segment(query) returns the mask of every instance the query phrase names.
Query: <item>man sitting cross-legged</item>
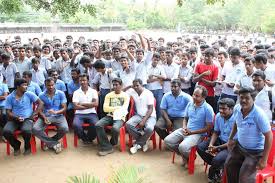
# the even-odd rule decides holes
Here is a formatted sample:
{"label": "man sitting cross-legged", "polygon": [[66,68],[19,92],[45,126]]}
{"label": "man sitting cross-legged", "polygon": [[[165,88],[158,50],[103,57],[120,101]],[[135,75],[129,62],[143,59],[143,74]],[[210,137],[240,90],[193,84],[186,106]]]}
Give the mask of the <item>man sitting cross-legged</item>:
{"label": "man sitting cross-legged", "polygon": [[136,114],[127,121],[126,126],[127,130],[133,137],[136,141],[132,148],[130,150],[131,153],[134,154],[140,149],[142,148],[145,153],[148,149],[148,146],[147,141],[153,133],[154,127],[156,123],[156,113],[154,105],[154,97],[151,91],[148,90],[143,87],[143,84],[141,79],[135,79],[133,82],[133,90],[131,87],[127,92],[133,99],[135,104]]}
{"label": "man sitting cross-legged", "polygon": [[[47,150],[49,148],[53,148],[56,153],[60,153],[62,150],[61,143],[58,141],[69,131],[68,129],[68,125],[66,119],[64,115],[65,112],[67,107],[66,105],[67,101],[64,92],[63,92],[59,90],[55,89],[55,82],[53,78],[49,77],[45,81],[46,90],[39,95],[39,97],[44,104],[43,107],[43,111],[40,112],[40,117],[39,117],[37,122],[34,124],[33,129],[33,133],[47,145],[43,146],[43,150]],[[49,137],[45,132],[45,128],[49,125],[53,124],[57,127],[57,133],[53,137]]]}

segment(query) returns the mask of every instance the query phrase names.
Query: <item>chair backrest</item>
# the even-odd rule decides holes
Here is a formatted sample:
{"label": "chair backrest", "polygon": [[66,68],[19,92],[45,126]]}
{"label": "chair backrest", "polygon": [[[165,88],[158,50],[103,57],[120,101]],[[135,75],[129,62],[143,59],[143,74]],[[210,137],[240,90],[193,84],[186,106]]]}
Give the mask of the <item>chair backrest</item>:
{"label": "chair backrest", "polygon": [[134,100],[131,96],[130,98],[129,111],[127,118],[128,119],[130,119],[133,115],[134,117],[135,111],[135,105]]}
{"label": "chair backrest", "polygon": [[272,129],[273,138],[272,145],[271,149],[269,153],[268,160],[267,162],[269,166],[273,166],[274,159],[275,153],[275,131],[273,130]]}

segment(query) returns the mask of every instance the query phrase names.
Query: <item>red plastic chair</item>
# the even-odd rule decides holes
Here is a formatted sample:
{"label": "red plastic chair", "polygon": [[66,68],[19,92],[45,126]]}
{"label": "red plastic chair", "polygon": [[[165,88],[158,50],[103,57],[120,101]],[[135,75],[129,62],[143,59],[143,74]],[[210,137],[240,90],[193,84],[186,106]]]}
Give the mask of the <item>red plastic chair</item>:
{"label": "red plastic chair", "polygon": [[[57,130],[57,127],[54,125],[48,125],[46,129],[45,130],[46,134],[48,135],[49,130]],[[62,138],[63,144],[63,148],[66,149],[67,147],[67,142],[66,133]],[[43,148],[44,144],[43,140],[42,142],[41,140],[41,150]]]}
{"label": "red plastic chair", "polygon": [[[74,131],[74,147],[78,147],[78,136]],[[88,127],[92,125],[88,123],[83,123],[82,126],[83,128],[87,128]],[[98,138],[97,141],[98,143]]]}
{"label": "red plastic chair", "polygon": [[[31,149],[31,153],[34,154],[36,153],[36,143],[35,138],[32,134],[30,141]],[[6,145],[7,149],[6,147],[6,154],[9,155],[10,155],[10,152],[11,150],[9,141],[7,139]],[[18,136],[19,135],[22,133],[20,130],[17,130],[14,132],[14,136],[17,140]]]}
{"label": "red plastic chair", "polygon": [[[162,150],[162,140],[159,136],[159,150]],[[172,129],[168,129],[168,130],[169,135],[172,131]]]}

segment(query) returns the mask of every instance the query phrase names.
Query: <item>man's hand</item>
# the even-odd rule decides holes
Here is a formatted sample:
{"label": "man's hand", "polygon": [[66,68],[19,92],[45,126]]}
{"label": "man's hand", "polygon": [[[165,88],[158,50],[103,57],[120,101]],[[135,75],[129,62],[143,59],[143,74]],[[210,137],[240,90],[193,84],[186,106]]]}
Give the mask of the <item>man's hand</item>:
{"label": "man's hand", "polygon": [[143,118],[139,124],[139,127],[142,128],[145,126],[146,121],[145,121]]}
{"label": "man's hand", "polygon": [[258,169],[256,170],[261,170],[265,168],[267,164],[267,159],[266,161],[263,157],[261,158],[260,158],[258,163],[256,167]]}
{"label": "man's hand", "polygon": [[232,151],[234,146],[235,146],[236,142],[235,141],[231,139],[231,141],[229,138],[227,145],[229,151]]}
{"label": "man's hand", "polygon": [[192,133],[189,129],[185,128],[183,128],[183,134],[186,136],[188,136],[192,134]]}
{"label": "man's hand", "polygon": [[24,118],[22,117],[17,117],[17,120],[21,123],[25,122],[24,121]]}
{"label": "man's hand", "polygon": [[54,114],[53,115],[57,114],[56,111],[55,111],[52,109],[48,110],[49,115],[50,114]]}
{"label": "man's hand", "polygon": [[265,83],[270,87],[272,87],[274,85],[272,81],[267,79],[266,78]]}
{"label": "man's hand", "polygon": [[172,129],[173,125],[172,121],[170,120],[168,120],[167,123],[167,129]]}
{"label": "man's hand", "polygon": [[208,70],[202,73],[204,76],[208,76],[212,73],[210,72],[212,71]]}

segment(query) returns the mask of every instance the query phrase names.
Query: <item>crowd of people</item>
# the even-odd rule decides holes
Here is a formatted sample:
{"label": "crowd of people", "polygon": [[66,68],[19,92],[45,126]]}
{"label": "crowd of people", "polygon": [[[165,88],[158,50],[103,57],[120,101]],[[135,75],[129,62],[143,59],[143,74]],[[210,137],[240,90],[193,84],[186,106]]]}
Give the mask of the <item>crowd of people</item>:
{"label": "crowd of people", "polygon": [[[137,34],[129,38],[121,37],[117,40],[104,40],[90,39],[86,40],[82,35],[77,41],[69,34],[63,42],[56,38],[52,40],[34,38],[26,44],[22,43],[19,35],[9,42],[5,42],[0,45],[0,121],[2,140],[9,141],[14,150],[15,157],[20,154],[21,141],[14,137],[14,131],[20,128],[24,141],[24,155],[31,154],[30,141],[32,134],[44,142],[43,150],[51,149],[58,153],[62,152],[62,146],[59,140],[68,132],[70,125],[84,144],[91,144],[96,138],[98,142],[98,156],[104,156],[114,152],[114,148],[117,144],[121,127],[125,126],[126,130],[134,138],[134,143],[130,150],[131,155],[141,150],[145,153],[149,149],[148,141],[155,131],[164,142],[166,148],[180,155],[185,165],[188,161],[189,153],[192,146],[197,146],[199,156],[210,166],[208,177],[209,182],[219,182],[225,166],[227,177],[229,183],[243,182],[254,183],[257,169],[263,169],[266,165],[273,138],[272,131],[275,121],[275,41],[270,44],[265,44],[252,40],[232,41],[220,36],[210,42],[205,37],[195,36],[191,38],[179,37],[173,42],[169,42],[162,37],[157,40]],[[46,134],[45,130],[48,125],[56,125],[57,133],[51,137]],[[134,103],[134,114],[128,115],[130,102]],[[104,127],[111,125],[110,138]],[[83,123],[90,124],[88,128],[83,128]]]}

